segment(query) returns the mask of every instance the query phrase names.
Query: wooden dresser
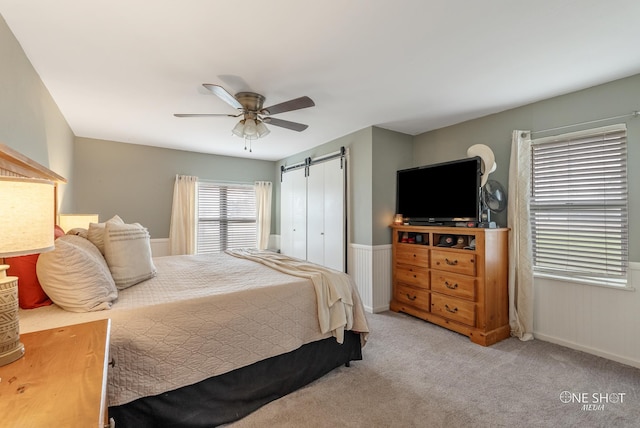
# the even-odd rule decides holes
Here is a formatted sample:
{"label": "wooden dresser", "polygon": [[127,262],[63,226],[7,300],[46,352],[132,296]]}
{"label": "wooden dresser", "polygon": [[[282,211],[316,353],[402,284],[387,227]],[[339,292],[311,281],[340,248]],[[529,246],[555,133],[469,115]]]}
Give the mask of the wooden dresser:
{"label": "wooden dresser", "polygon": [[508,228],[490,229],[454,227],[392,225],[393,275],[393,292],[390,307],[393,311],[406,313],[468,336],[474,343],[489,346],[510,336],[508,313]]}
{"label": "wooden dresser", "polygon": [[109,319],[22,334],[21,340],[25,347],[25,355],[13,363],[0,367],[0,427],[101,427],[110,425],[107,416],[106,392],[110,327]]}

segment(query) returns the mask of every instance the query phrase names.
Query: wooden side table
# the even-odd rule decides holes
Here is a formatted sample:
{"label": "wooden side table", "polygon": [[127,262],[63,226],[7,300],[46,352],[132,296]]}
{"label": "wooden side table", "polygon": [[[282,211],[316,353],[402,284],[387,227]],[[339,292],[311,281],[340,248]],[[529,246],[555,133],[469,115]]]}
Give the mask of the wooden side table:
{"label": "wooden side table", "polygon": [[0,368],[0,424],[4,427],[95,427],[108,426],[106,394],[110,324],[111,320],[107,319],[28,333],[21,335],[21,340],[25,347],[25,355],[21,359]]}

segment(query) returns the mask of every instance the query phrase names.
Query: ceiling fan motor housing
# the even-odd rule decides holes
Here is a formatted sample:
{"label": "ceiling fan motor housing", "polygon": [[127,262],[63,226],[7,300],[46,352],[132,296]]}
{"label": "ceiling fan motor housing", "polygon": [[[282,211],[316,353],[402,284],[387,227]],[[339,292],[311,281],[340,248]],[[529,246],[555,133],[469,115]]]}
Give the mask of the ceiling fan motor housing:
{"label": "ceiling fan motor housing", "polygon": [[235,95],[235,97],[242,106],[243,106],[244,110],[250,112],[259,113],[263,108],[263,104],[265,100],[265,97],[259,94],[251,92],[240,92]]}

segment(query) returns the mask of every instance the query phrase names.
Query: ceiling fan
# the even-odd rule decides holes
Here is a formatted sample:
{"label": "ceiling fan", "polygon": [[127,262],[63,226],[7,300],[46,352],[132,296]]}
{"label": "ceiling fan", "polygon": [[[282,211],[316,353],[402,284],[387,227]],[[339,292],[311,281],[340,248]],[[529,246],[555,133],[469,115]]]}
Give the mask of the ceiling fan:
{"label": "ceiling fan", "polygon": [[233,134],[248,140],[264,137],[270,132],[264,123],[300,132],[308,128],[308,125],[271,117],[273,115],[314,106],[316,105],[309,97],[305,96],[294,99],[268,107],[263,107],[265,99],[263,95],[252,92],[239,92],[234,96],[222,87],[218,85],[205,83],[203,86],[231,106],[239,111],[237,114],[174,114],[175,117],[214,117],[218,116],[243,117],[232,130]]}

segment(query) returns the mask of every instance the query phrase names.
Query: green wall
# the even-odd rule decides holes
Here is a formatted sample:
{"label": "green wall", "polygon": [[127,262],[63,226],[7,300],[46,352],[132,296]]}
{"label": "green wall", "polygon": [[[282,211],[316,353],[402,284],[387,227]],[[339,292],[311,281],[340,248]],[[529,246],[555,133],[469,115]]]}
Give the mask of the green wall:
{"label": "green wall", "polygon": [[204,154],[192,152],[84,138],[75,138],[75,172],[77,179],[74,185],[77,212],[98,213],[102,222],[117,214],[129,223],[138,222],[148,228],[152,238],[167,238],[169,234],[173,189],[176,174],[197,176],[202,179],[239,183],[252,183],[256,181],[274,181],[274,162]]}
{"label": "green wall", "polygon": [[373,134],[372,180],[371,185],[373,194],[372,209],[372,245],[391,244],[391,233],[389,227],[393,220],[396,202],[396,170],[412,167],[412,157],[413,137],[409,135],[374,127]]}
{"label": "green wall", "polygon": [[[297,154],[280,161],[276,164],[279,175],[280,167],[299,163],[308,157],[314,158],[338,151],[342,146],[349,149],[349,158],[348,179],[350,183],[350,243],[368,245],[390,244],[391,240],[389,227],[395,210],[395,183],[397,170],[411,166],[412,152],[412,136],[376,127],[368,127],[309,150]],[[279,220],[279,179],[277,185],[278,192],[277,208],[277,216]],[[275,230],[280,233],[279,223]]]}
{"label": "green wall", "polygon": [[[69,183],[73,183],[73,133],[54,101],[2,17],[0,15],[0,142],[9,146],[67,179]],[[69,190],[69,185],[61,184],[58,189],[60,210],[72,210],[74,206],[73,192]]]}
{"label": "green wall", "polygon": [[[629,256],[631,261],[640,261],[640,228],[634,220],[640,215],[640,170],[635,167],[640,161],[640,117],[630,117],[601,121],[603,119],[628,114],[640,110],[640,74],[630,77],[569,94],[542,101],[445,128],[440,129],[419,135],[414,138],[414,158],[415,166],[466,157],[466,149],[473,144],[482,143],[491,147],[495,154],[498,168],[491,176],[507,188],[512,129],[530,130],[534,133],[532,138],[537,138],[617,123],[626,123],[628,135],[629,231]],[[501,224],[506,224],[506,212],[496,217]],[[564,126],[592,121],[598,122],[568,127]],[[560,130],[540,132],[557,127],[564,127]]]}

